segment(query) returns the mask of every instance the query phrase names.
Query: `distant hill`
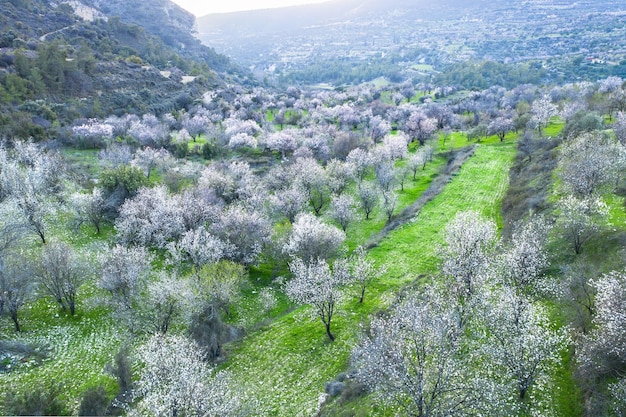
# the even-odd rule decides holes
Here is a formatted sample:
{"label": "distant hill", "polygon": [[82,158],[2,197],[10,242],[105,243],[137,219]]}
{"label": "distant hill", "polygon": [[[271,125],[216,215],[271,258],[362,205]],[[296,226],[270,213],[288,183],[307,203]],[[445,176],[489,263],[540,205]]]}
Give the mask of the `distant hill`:
{"label": "distant hill", "polygon": [[[526,82],[594,80],[611,75],[622,75],[626,67],[626,17],[622,0],[527,0],[522,2],[509,0],[333,0],[328,2],[305,6],[203,16],[197,20],[198,35],[202,41],[254,71],[257,76],[286,83],[307,84],[327,83],[338,85],[361,83],[384,77],[393,81],[416,79],[426,82],[436,79],[445,82],[438,75],[451,69],[465,71],[456,64],[470,63],[470,69],[479,67],[485,62],[495,62],[505,65],[497,76],[475,82],[466,74],[454,75],[450,80],[464,79],[465,88],[481,88],[484,84],[503,83],[509,87]],[[541,68],[531,78],[516,75],[516,63],[523,63],[528,68]]]}
{"label": "distant hill", "polygon": [[226,38],[234,36],[242,36],[256,34],[261,36],[274,33],[284,33],[317,25],[326,25],[351,20],[370,19],[374,17],[401,15],[409,14],[418,19],[433,19],[461,15],[470,10],[475,10],[500,4],[504,0],[444,0],[435,2],[431,0],[335,0],[327,2],[302,6],[228,13],[212,14],[196,19],[200,39],[207,43],[219,36]]}

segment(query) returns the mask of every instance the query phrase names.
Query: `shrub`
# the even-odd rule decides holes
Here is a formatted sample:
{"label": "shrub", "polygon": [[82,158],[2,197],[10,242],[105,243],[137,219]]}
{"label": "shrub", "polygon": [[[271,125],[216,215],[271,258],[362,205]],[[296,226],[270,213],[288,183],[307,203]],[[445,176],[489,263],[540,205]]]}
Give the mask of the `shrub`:
{"label": "shrub", "polygon": [[79,410],[79,416],[100,416],[105,415],[110,402],[108,398],[106,390],[101,386],[89,388],[83,395]]}
{"label": "shrub", "polygon": [[5,406],[4,412],[8,415],[41,415],[45,416],[66,415],[68,414],[65,404],[58,398],[62,392],[62,386],[59,384],[51,384],[47,386],[32,386],[29,391],[23,392],[10,391],[6,393]]}

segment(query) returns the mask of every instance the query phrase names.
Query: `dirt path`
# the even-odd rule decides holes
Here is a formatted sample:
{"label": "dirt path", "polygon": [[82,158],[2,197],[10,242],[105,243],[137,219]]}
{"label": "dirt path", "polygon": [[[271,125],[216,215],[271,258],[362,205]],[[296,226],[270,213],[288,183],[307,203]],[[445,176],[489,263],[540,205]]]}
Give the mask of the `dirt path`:
{"label": "dirt path", "polygon": [[466,161],[474,154],[476,145],[472,145],[452,151],[447,163],[443,168],[439,175],[434,179],[430,185],[413,204],[407,207],[399,214],[393,217],[386,225],[382,231],[369,238],[365,245],[366,249],[370,249],[377,246],[384,237],[390,232],[406,223],[416,217],[424,206],[441,192],[445,186],[459,170]]}

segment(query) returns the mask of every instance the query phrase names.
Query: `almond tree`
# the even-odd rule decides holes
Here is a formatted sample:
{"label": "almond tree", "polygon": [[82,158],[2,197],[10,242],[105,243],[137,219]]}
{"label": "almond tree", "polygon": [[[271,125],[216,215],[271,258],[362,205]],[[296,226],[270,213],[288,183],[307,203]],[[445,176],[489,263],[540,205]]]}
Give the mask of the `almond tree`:
{"label": "almond tree", "polygon": [[379,142],[381,140],[391,132],[392,128],[391,124],[386,120],[385,120],[380,116],[375,116],[369,119],[369,131],[370,135],[375,142]]}
{"label": "almond tree", "polygon": [[362,246],[358,246],[355,250],[350,260],[350,265],[351,281],[357,283],[359,287],[359,303],[363,303],[366,287],[375,279],[381,276],[385,271],[385,267],[376,268],[373,261],[367,258],[367,254],[365,250]]}
{"label": "almond tree", "polygon": [[151,173],[155,167],[162,166],[172,160],[172,155],[164,148],[157,149],[149,147],[137,150],[131,163],[134,166],[136,166],[142,169],[148,179],[150,178]]}
{"label": "almond tree", "polygon": [[531,110],[531,118],[529,122],[532,127],[538,129],[540,135],[541,135],[542,129],[547,126],[551,118],[552,117],[558,115],[558,109],[551,101],[550,96],[545,96],[541,98],[536,100],[532,103]]}
{"label": "almond tree", "polygon": [[177,197],[168,195],[165,186],[159,186],[154,188],[141,188],[136,196],[131,199],[126,200],[120,209],[120,214],[115,224],[120,241],[126,244],[131,244],[145,246],[153,245],[163,249],[171,240],[176,239],[184,232],[183,210]]}
{"label": "almond tree", "polygon": [[625,150],[611,138],[601,133],[584,133],[566,142],[563,146],[559,162],[559,175],[566,190],[571,192],[579,197],[586,198],[599,193],[607,186],[614,186],[619,173],[624,167],[621,156]]}
{"label": "almond tree", "polygon": [[147,284],[146,293],[142,298],[139,315],[142,322],[142,326],[149,334],[166,334],[174,321],[186,311],[190,310],[190,306],[194,299],[190,286],[187,280],[181,279],[166,272],[161,272]]}
{"label": "almond tree", "polygon": [[514,123],[512,119],[506,117],[500,116],[491,121],[487,127],[487,135],[497,135],[501,143],[506,135],[506,134],[514,130]]}
{"label": "almond tree", "polygon": [[326,165],[326,172],[328,179],[328,184],[332,193],[337,195],[342,194],[350,183],[354,180],[356,168],[354,164],[349,162],[344,162],[337,159],[331,159]]}
{"label": "almond tree", "polygon": [[342,262],[335,262],[332,270],[326,261],[320,258],[305,263],[302,259],[296,257],[290,262],[289,267],[294,277],[285,285],[285,294],[295,303],[312,305],[316,315],[321,319],[325,326],[327,335],[332,342],[336,338],[331,332],[331,324],[337,304],[343,295],[341,287],[349,282],[349,275],[346,264]]}
{"label": "almond tree", "polygon": [[513,288],[506,286],[492,290],[487,296],[485,307],[482,311],[481,319],[486,333],[478,342],[490,366],[486,371],[494,381],[516,394],[511,400],[504,399],[508,404],[510,414],[516,414],[523,410],[533,409],[539,405],[533,403],[531,392],[534,388],[543,389],[542,381],[561,363],[561,352],[569,344],[569,338],[565,329],[555,329],[554,324],[549,321],[547,311],[541,306],[530,302],[522,295],[518,295]]}
{"label": "almond tree", "polygon": [[391,191],[395,185],[396,181],[396,171],[393,162],[384,160],[376,164],[375,170],[376,174],[376,179],[379,186],[383,193],[387,193]]}
{"label": "almond tree", "polygon": [[363,181],[369,170],[373,165],[373,161],[370,154],[364,150],[360,148],[356,148],[349,152],[346,158],[346,161],[354,166],[355,177],[360,184]]}
{"label": "almond tree", "polygon": [[141,375],[131,395],[136,401],[131,408],[131,414],[142,416],[158,415],[175,417],[184,415],[190,417],[234,415],[240,401],[231,389],[228,374],[223,371],[217,372],[205,361],[205,353],[196,343],[182,336],[164,335],[156,334],[137,350],[138,361],[143,365]]}
{"label": "almond tree", "polygon": [[394,160],[401,159],[405,158],[408,152],[407,146],[411,139],[403,132],[399,132],[395,135],[388,134],[384,138],[382,144],[377,146],[377,149],[381,149],[381,153],[388,157],[390,160]]}
{"label": "almond tree", "polygon": [[626,364],[626,272],[611,272],[591,281],[596,293],[595,303],[596,309],[592,322],[594,329],[581,340],[581,345],[578,354],[578,362],[582,370],[581,374],[592,380],[594,376],[622,376],[621,372]]}
{"label": "almond tree", "polygon": [[535,295],[540,292],[542,274],[549,265],[548,257],[545,248],[548,241],[549,225],[542,217],[534,216],[517,228],[513,232],[509,243],[498,257],[497,266],[499,278],[507,285],[514,289],[520,294],[524,294],[528,296]]}
{"label": "almond tree", "polygon": [[90,119],[84,124],[72,127],[73,136],[81,141],[82,146],[95,148],[100,146],[107,141],[113,138],[113,126],[95,119]]}
{"label": "almond tree", "polygon": [[597,234],[600,230],[600,224],[605,219],[608,214],[608,209],[605,203],[598,198],[579,198],[572,196],[567,196],[557,201],[557,207],[560,212],[557,222],[565,237],[571,243],[575,253],[580,254],[585,243]]}
{"label": "almond tree", "polygon": [[177,242],[171,242],[168,246],[168,253],[174,263],[178,263],[185,261],[189,261],[194,265],[200,267],[206,264],[214,263],[224,258],[228,257],[234,248],[224,242],[220,239],[213,235],[204,227],[201,226],[196,229],[185,232]]}
{"label": "almond tree", "polygon": [[299,187],[307,194],[309,201],[316,214],[320,214],[321,210],[327,202],[329,193],[327,176],[325,171],[321,165],[313,158],[298,158],[296,162],[290,167],[290,171]]}
{"label": "almond tree", "polygon": [[395,211],[398,200],[398,194],[392,190],[387,191],[383,191],[383,207],[385,212],[387,216],[387,221],[390,222],[393,216],[394,211]]}
{"label": "almond tree", "polygon": [[626,113],[620,111],[617,115],[616,120],[613,126],[613,130],[617,139],[622,145],[622,146],[626,146]]}
{"label": "almond tree", "polygon": [[158,148],[165,147],[169,144],[170,140],[169,129],[157,119],[155,115],[147,114],[140,120],[133,122],[127,133],[143,146],[149,146]]}
{"label": "almond tree", "polygon": [[270,204],[273,211],[278,214],[287,218],[289,222],[293,223],[298,214],[305,210],[305,207],[308,207],[308,197],[302,189],[296,186],[291,186],[291,187],[278,191],[270,197]]}
{"label": "almond tree", "polygon": [[349,195],[343,194],[338,196],[334,196],[331,200],[329,217],[330,217],[338,223],[344,232],[345,232],[349,224],[355,219],[356,213],[354,208],[355,206],[355,200]]}
{"label": "almond tree", "polygon": [[35,281],[31,270],[29,261],[19,256],[15,257],[11,256],[7,257],[0,258],[0,304],[7,309],[14,324],[15,331],[19,332],[22,330],[19,319],[19,312],[23,305],[33,297],[35,293]]}
{"label": "almond tree", "polygon": [[26,230],[36,234],[45,245],[47,234],[47,218],[49,214],[53,213],[56,207],[54,196],[60,192],[63,172],[61,161],[57,155],[44,150],[32,143],[27,143],[16,141],[14,145],[14,151],[10,154],[3,152],[5,160],[0,171],[0,190],[13,206],[17,215],[9,220],[14,224],[19,224]]}
{"label": "almond tree", "polygon": [[369,182],[364,182],[358,185],[358,195],[359,201],[361,206],[364,211],[366,220],[369,220],[369,217],[373,210],[379,205],[381,197],[381,193],[379,189],[373,184]]}
{"label": "almond tree", "polygon": [[136,331],[139,327],[137,312],[140,302],[141,293],[145,289],[148,277],[151,271],[151,264],[152,258],[147,250],[141,247],[127,248],[117,244],[105,254],[101,255],[99,261],[101,265],[101,275],[97,282],[97,286],[108,292],[110,296],[110,303],[113,308],[113,316],[120,319],[128,325],[131,331]]}
{"label": "almond tree", "polygon": [[459,317],[461,327],[465,325],[474,307],[476,294],[482,283],[496,244],[496,226],[494,222],[483,217],[479,213],[472,211],[458,213],[448,224],[445,231],[445,242],[439,252],[443,262],[442,270],[450,279],[450,291],[454,298]]}
{"label": "almond tree", "polygon": [[106,206],[102,191],[100,188],[94,188],[91,193],[76,193],[71,196],[70,202],[75,214],[77,227],[86,222],[94,226],[97,234],[100,234],[102,224],[104,221],[106,213]]}
{"label": "almond tree", "polygon": [[337,228],[333,226],[325,224],[312,214],[306,213],[302,213],[297,216],[290,235],[283,248],[283,252],[289,255],[300,259],[306,263],[313,263],[320,259],[324,260],[332,258],[337,255],[345,239],[345,233]]}
{"label": "almond tree", "polygon": [[80,259],[70,246],[62,242],[53,242],[46,246],[42,251],[41,256],[34,269],[34,273],[38,281],[55,300],[64,311],[69,309],[71,315],[75,314],[77,296],[79,288],[89,275],[89,271],[84,260]]}
{"label": "almond tree", "polygon": [[201,114],[197,114],[192,117],[185,115],[182,122],[182,126],[189,134],[195,143],[197,137],[203,134],[207,131],[211,122],[208,116]]}
{"label": "almond tree", "polygon": [[412,178],[414,182],[416,179],[417,172],[420,168],[425,169],[428,160],[423,150],[421,149],[410,155],[407,165],[413,175]]}
{"label": "almond tree", "polygon": [[294,151],[298,148],[298,139],[297,132],[293,130],[283,130],[283,131],[272,133],[268,135],[264,140],[264,146],[268,149],[274,151],[280,152],[283,159],[285,159],[288,154]]}
{"label": "almond tree", "polygon": [[233,261],[247,265],[252,265],[256,263],[262,251],[265,244],[269,241],[271,234],[271,225],[268,219],[259,212],[247,207],[240,205],[233,205],[224,210],[218,220],[208,230],[232,248],[228,253],[227,257]]}
{"label": "almond tree", "polygon": [[408,119],[405,123],[405,131],[413,140],[417,139],[422,147],[437,129],[437,120],[426,115],[420,108],[412,111]]}
{"label": "almond tree", "polygon": [[488,397],[489,384],[480,385],[471,372],[473,368],[471,351],[464,351],[462,342],[456,337],[454,313],[432,301],[410,298],[394,309],[390,314],[372,319],[367,331],[352,352],[352,363],[356,369],[358,378],[383,401],[397,404],[404,408],[404,414],[418,417],[483,415],[485,404],[483,397]]}

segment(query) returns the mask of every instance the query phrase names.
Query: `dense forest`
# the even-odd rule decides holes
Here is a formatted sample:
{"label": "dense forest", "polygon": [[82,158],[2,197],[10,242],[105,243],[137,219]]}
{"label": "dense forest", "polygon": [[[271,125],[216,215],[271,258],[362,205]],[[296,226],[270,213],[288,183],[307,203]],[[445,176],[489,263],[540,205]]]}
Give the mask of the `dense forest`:
{"label": "dense forest", "polygon": [[[208,49],[198,54],[176,50],[176,42],[159,36],[156,26],[138,26],[156,16],[138,7],[132,22],[112,14],[129,8],[121,2],[82,2],[82,6],[103,16],[89,20],[78,16],[77,4],[14,0],[3,4],[2,25],[11,25],[0,42],[0,133],[0,414],[8,415],[367,416],[622,416],[626,411],[626,272],[624,268],[626,225],[626,81],[618,76],[566,83],[545,83],[542,67],[523,64],[466,61],[428,81],[396,73],[376,82],[323,88],[302,85],[281,87],[252,80],[246,71]],[[160,27],[181,27],[189,17],[182,12]],[[325,70],[345,72],[341,61]]]}

